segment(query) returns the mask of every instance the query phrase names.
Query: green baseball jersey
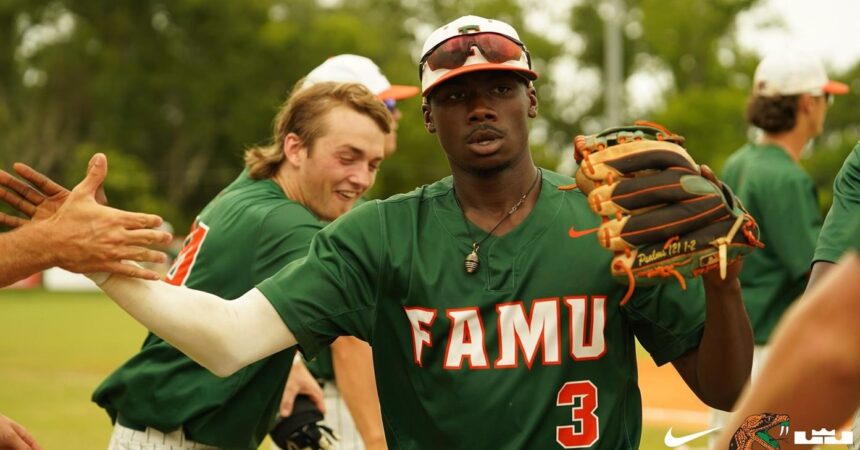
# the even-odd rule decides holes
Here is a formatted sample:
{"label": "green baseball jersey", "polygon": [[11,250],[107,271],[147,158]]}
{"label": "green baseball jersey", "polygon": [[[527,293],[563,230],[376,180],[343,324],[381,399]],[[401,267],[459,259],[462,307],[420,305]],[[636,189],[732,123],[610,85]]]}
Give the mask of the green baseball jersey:
{"label": "green baseball jersey", "polygon": [[[601,220],[589,210],[586,197],[580,191],[559,191],[558,187],[573,180],[545,170],[537,203],[527,218],[505,236],[487,238],[479,248],[480,267],[475,274],[466,274],[464,261],[472,242],[453,194],[451,177],[384,201],[371,201],[335,221],[315,237],[307,258],[293,263],[258,286],[294,333],[304,354],[312,357],[339,335],[354,335],[371,343],[388,447],[392,449],[540,449],[584,447],[618,450],[638,448],[641,428],[641,399],[638,387],[634,338],[638,338],[659,365],[672,360],[700,344],[704,320],[704,294],[700,280],[690,280],[684,292],[677,283],[639,288],[626,306],[618,306],[628,287],[617,284],[610,274],[611,253],[600,247],[593,233],[578,237],[578,231],[596,227]],[[484,233],[469,224],[475,237]]]}
{"label": "green baseball jersey", "polygon": [[753,328],[756,344],[765,344],[783,313],[805,288],[821,223],[821,218],[815,185],[811,178],[780,146],[749,143],[731,155],[723,169],[722,180],[730,186],[759,225],[760,237],[765,247],[745,257],[740,279],[744,301]]}
{"label": "green baseball jersey", "polygon": [[[93,400],[108,411],[110,416],[126,426],[151,427],[166,432],[182,427],[191,440],[227,449],[257,449],[273,424],[295,351],[287,350],[260,361],[226,378],[219,378],[155,335],[150,334],[139,352],[105,380],[94,393]],[[324,225],[300,204],[287,199],[281,188],[270,179],[254,181],[243,173],[201,212],[183,249],[167,276],[167,282],[213,293],[228,299],[237,298],[290,262],[306,255],[311,238]]]}
{"label": "green baseball jersey", "polygon": [[833,202],[825,220],[815,251],[814,260],[819,261],[836,262],[847,248],[851,247],[860,248],[860,234],[856,233],[856,224],[860,223],[860,143],[858,143],[846,159],[842,167],[835,178],[833,190]]}

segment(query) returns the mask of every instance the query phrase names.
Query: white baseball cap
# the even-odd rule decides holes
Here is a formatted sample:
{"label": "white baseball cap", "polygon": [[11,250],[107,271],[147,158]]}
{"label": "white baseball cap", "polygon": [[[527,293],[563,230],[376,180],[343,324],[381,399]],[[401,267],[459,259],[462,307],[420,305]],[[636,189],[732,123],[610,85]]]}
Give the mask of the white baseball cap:
{"label": "white baseball cap", "polygon": [[[517,72],[530,80],[538,79],[538,74],[531,69],[531,60],[525,46],[521,41],[515,29],[507,23],[500,21],[471,15],[461,17],[437,29],[426,39],[422,49],[422,55],[419,65],[419,74],[422,84],[422,95],[426,95],[436,86],[444,81],[465,73],[487,70],[508,70]],[[452,68],[442,68],[432,69],[428,63],[429,57],[447,41],[458,36],[488,34],[500,36],[508,41],[512,41],[521,51],[516,59],[504,60],[490,60],[499,58],[499,55],[489,55],[477,44],[471,44],[466,50],[470,52],[463,62]]]}
{"label": "white baseball cap", "polygon": [[766,97],[810,94],[818,96],[825,94],[845,94],[849,92],[849,88],[846,84],[829,79],[825,70],[819,59],[801,50],[795,49],[785,49],[769,54],[759,63],[754,76],[753,95]]}
{"label": "white baseball cap", "polygon": [[392,85],[382,73],[379,67],[370,59],[362,56],[350,54],[342,54],[329,58],[314,69],[307,75],[303,83],[305,87],[322,82],[340,82],[344,83],[351,82],[362,84],[378,97],[383,100],[401,100],[417,95],[419,91],[417,86]]}

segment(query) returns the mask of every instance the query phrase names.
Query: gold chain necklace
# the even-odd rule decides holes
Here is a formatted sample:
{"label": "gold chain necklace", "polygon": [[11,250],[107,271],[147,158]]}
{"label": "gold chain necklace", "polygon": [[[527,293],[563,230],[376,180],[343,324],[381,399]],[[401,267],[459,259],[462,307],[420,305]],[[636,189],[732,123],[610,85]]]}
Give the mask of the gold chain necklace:
{"label": "gold chain necklace", "polygon": [[464,225],[472,243],[472,249],[470,253],[466,255],[464,264],[466,272],[469,274],[476,272],[479,267],[478,249],[483,242],[490,237],[495,230],[518,210],[535,187],[542,174],[542,170],[537,168],[535,178],[528,189],[513,206],[507,212],[499,222],[479,241],[475,241],[470,229],[464,210],[456,194],[456,190],[454,187],[454,199],[461,211],[463,217]]}

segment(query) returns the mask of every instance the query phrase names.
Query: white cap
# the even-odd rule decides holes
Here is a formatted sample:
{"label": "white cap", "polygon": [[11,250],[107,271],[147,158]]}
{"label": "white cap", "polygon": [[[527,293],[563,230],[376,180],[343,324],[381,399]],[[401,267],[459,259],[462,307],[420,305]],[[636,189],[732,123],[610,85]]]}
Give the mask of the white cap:
{"label": "white cap", "polygon": [[422,49],[422,63],[429,53],[451,38],[466,34],[495,33],[508,38],[521,45],[524,50],[519,60],[513,60],[500,63],[491,63],[478,51],[469,56],[462,66],[454,69],[447,69],[441,68],[433,71],[425,63],[419,66],[422,85],[422,95],[427,95],[432,88],[444,81],[459,75],[470,72],[486,70],[509,70],[519,72],[530,80],[538,79],[538,74],[532,70],[529,56],[515,29],[507,23],[500,21],[471,15],[461,17],[437,29],[426,39]]}
{"label": "white cap", "polygon": [[830,80],[820,60],[814,56],[797,49],[784,49],[778,52],[767,55],[759,64],[754,75],[753,94],[765,97],[810,94],[818,96],[826,93],[831,94],[845,94],[849,92],[849,87],[843,83]]}
{"label": "white cap", "polygon": [[362,56],[347,54],[342,54],[330,58],[314,69],[307,75],[303,83],[305,87],[322,82],[340,82],[344,83],[351,82],[362,84],[382,100],[399,100],[408,98],[416,95],[419,90],[416,86],[391,85],[378,66],[370,59]]}

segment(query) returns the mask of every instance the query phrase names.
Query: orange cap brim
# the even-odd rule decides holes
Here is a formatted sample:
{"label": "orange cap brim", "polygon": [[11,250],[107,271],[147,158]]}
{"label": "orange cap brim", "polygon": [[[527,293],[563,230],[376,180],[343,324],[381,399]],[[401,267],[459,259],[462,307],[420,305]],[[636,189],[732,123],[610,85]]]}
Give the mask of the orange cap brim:
{"label": "orange cap brim", "polygon": [[829,80],[822,89],[825,93],[840,95],[847,94],[850,90],[849,86],[843,83],[837,81]]}
{"label": "orange cap brim", "polygon": [[489,63],[482,63],[465,66],[462,66],[451,70],[443,75],[425,89],[422,95],[426,96],[434,87],[447,80],[466,73],[491,70],[508,71],[512,71],[520,73],[530,80],[534,80],[538,78],[538,73],[528,69],[503,64]]}
{"label": "orange cap brim", "polygon": [[384,100],[388,99],[401,100],[412,97],[418,94],[420,90],[417,86],[391,85],[389,88],[377,94],[377,97]]}

